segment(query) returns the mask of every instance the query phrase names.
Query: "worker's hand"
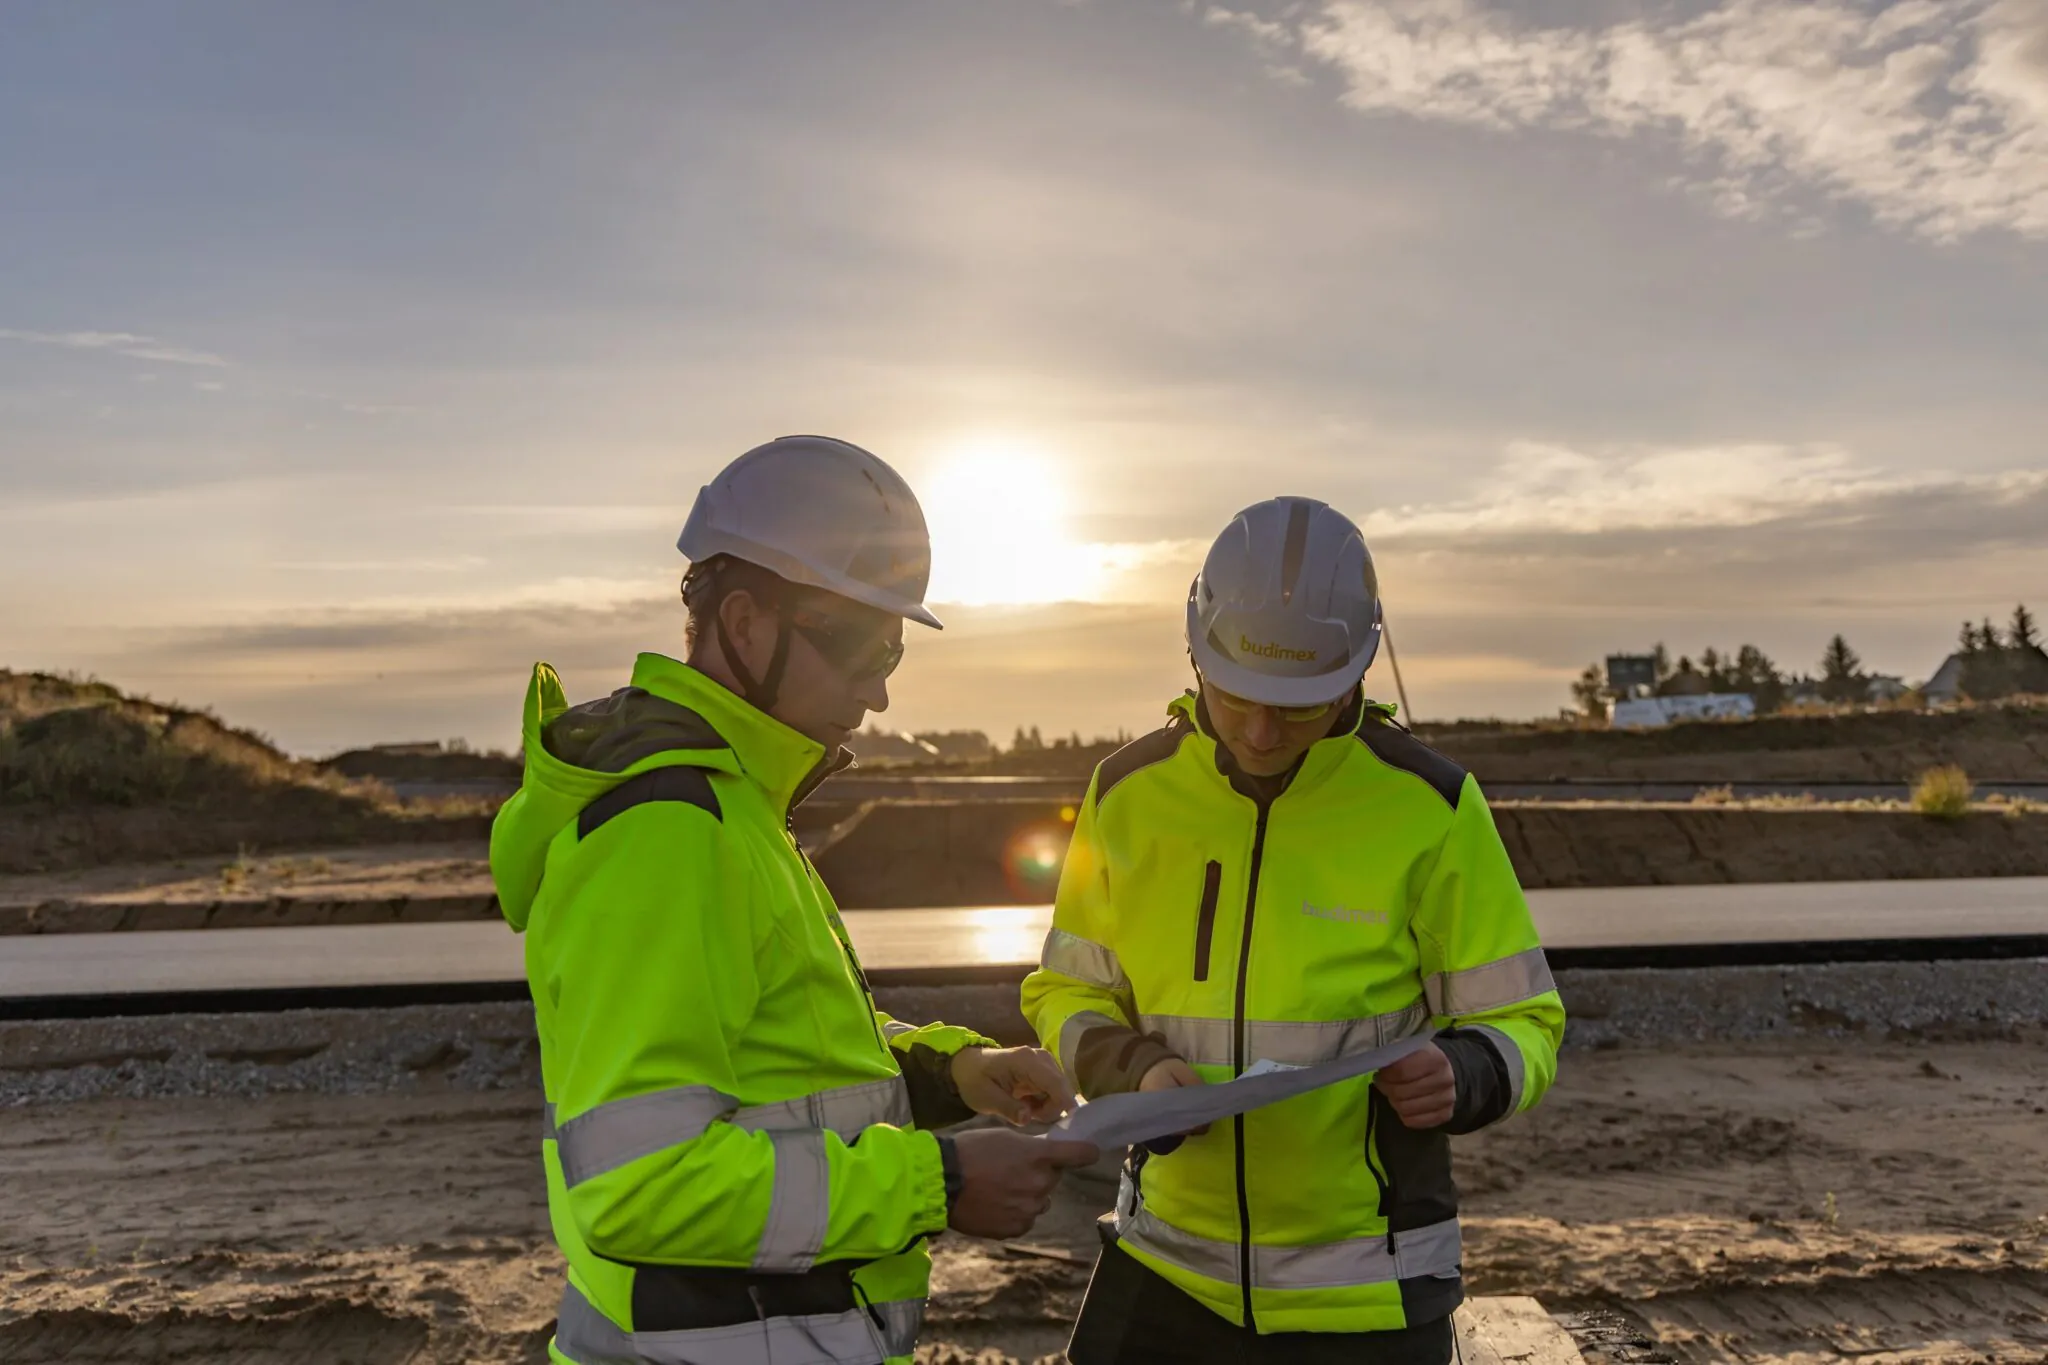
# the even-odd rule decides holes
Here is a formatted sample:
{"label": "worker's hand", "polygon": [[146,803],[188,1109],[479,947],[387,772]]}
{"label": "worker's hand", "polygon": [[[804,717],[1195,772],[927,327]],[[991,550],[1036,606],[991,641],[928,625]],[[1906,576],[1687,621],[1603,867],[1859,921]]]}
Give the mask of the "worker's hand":
{"label": "worker's hand", "polygon": [[1376,1073],[1372,1085],[1384,1095],[1405,1127],[1418,1131],[1436,1128],[1448,1122],[1454,1114],[1457,1095],[1455,1077],[1450,1061],[1440,1047],[1433,1043]]}
{"label": "worker's hand", "polygon": [[[1138,1088],[1143,1093],[1206,1084],[1187,1062],[1177,1057],[1168,1057],[1153,1065],[1142,1077]],[[1209,1131],[1207,1124],[1179,1135],[1173,1140],[1177,1146],[1177,1138],[1201,1135]]]}
{"label": "worker's hand", "polygon": [[952,1137],[960,1163],[961,1187],[947,1218],[951,1228],[969,1235],[1000,1239],[1021,1236],[1052,1206],[1053,1194],[1065,1169],[1093,1163],[1100,1153],[1094,1144],[1041,1138],[1000,1128],[963,1131]]}
{"label": "worker's hand", "polygon": [[1053,1122],[1074,1108],[1075,1097],[1057,1061],[1044,1049],[1023,1047],[1003,1049],[966,1047],[954,1056],[950,1073],[964,1103],[978,1114],[995,1115],[1016,1124]]}

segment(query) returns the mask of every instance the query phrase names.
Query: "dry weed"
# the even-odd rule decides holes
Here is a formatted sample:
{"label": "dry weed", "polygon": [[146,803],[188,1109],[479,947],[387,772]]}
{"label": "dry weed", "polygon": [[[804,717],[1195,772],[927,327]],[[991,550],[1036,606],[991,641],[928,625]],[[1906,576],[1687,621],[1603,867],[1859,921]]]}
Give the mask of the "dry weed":
{"label": "dry weed", "polygon": [[1957,819],[1968,813],[1974,786],[1962,768],[1955,765],[1945,765],[1924,771],[1915,783],[1912,795],[1912,809],[1922,814],[1937,819]]}

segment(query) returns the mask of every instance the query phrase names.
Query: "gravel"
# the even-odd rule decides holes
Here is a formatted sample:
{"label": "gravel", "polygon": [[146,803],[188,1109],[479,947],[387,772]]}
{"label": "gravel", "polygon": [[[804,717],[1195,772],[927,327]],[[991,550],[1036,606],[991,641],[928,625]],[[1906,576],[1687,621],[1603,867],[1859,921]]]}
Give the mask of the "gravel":
{"label": "gravel", "polygon": [[[316,1010],[0,1023],[0,1108],[118,1097],[256,1097],[280,1093],[363,1094],[433,1089],[475,1091],[539,1088],[539,1056],[529,1004],[505,1003],[362,1010]],[[1570,1018],[1566,1049],[1646,1046],[1824,1036],[1874,1039],[2022,1037],[2041,1032],[2048,1017],[2048,960],[2025,960],[1662,970],[1577,970],[1557,974]],[[1022,1034],[1011,984],[884,989],[882,1007],[910,1021],[943,1016],[1015,1042]]]}

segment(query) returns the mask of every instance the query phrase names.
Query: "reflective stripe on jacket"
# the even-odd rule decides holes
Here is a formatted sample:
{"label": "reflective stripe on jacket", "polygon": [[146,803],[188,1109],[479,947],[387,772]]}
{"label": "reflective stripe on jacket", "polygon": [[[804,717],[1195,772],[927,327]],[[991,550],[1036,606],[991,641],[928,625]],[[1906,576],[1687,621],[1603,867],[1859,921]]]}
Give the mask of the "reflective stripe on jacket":
{"label": "reflective stripe on jacket", "polygon": [[1260,1060],[1307,1065],[1433,1030],[1460,1076],[1460,1112],[1444,1130],[1410,1132],[1364,1077],[1250,1113],[1147,1160],[1118,1203],[1121,1246],[1222,1316],[1262,1331],[1387,1331],[1444,1315],[1460,1302],[1460,1236],[1447,1137],[1535,1104],[1550,1084],[1565,1020],[1526,903],[1484,800],[1469,775],[1413,738],[1380,708],[1355,702],[1283,785],[1238,777],[1191,693],[1171,707],[1171,723],[1101,763],[1079,813],[1040,967],[1023,985],[1024,1011],[1085,1092],[1129,1088],[1157,1058],[1178,1054],[1208,1082],[1227,1080]]}
{"label": "reflective stripe on jacket", "polygon": [[553,1230],[570,1268],[552,1358],[589,1365],[625,1362],[865,1364],[910,1357],[930,1275],[924,1239],[947,1223],[938,1141],[918,1127],[967,1117],[946,1076],[951,1053],[990,1041],[961,1028],[901,1026],[876,1011],[834,904],[790,832],[789,809],[831,768],[822,749],[687,666],[652,653],[639,658],[630,689],[572,710],[552,669],[537,666],[525,707],[526,781],[493,825],[492,870],[507,920],[524,934],[546,1094],[542,1149]]}

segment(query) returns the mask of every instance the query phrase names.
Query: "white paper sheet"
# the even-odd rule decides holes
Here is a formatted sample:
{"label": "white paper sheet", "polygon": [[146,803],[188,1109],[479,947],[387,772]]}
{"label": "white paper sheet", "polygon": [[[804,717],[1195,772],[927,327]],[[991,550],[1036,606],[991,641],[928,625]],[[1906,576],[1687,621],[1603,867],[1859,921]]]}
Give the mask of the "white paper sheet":
{"label": "white paper sheet", "polygon": [[1084,1141],[1106,1148],[1119,1147],[1179,1133],[1384,1068],[1430,1044],[1432,1037],[1424,1034],[1376,1049],[1308,1067],[1289,1067],[1261,1060],[1231,1082],[1150,1092],[1109,1095],[1082,1105],[1048,1131],[1047,1137]]}

